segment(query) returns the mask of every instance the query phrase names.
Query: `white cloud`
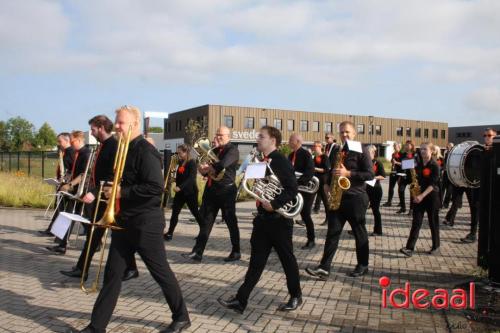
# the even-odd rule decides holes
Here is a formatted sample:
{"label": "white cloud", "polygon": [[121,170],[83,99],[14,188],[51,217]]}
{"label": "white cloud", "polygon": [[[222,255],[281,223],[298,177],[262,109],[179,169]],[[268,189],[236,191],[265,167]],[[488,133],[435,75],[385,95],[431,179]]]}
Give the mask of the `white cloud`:
{"label": "white cloud", "polygon": [[500,115],[500,88],[496,87],[484,87],[473,92],[469,95],[465,102],[467,107],[472,110],[498,116]]}

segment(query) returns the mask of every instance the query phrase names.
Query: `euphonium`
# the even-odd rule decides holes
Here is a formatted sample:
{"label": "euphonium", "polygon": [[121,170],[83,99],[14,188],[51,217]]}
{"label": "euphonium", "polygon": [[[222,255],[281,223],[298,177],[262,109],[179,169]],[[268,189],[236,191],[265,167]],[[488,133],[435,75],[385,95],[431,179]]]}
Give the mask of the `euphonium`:
{"label": "euphonium", "polygon": [[[268,162],[265,167],[270,171],[271,174],[261,179],[253,179],[253,187],[248,184],[249,179],[245,176],[242,181],[244,190],[252,197],[261,202],[270,202],[275,199],[276,196],[280,195],[283,190],[283,188],[278,178],[270,167]],[[299,192],[294,199],[286,204],[275,211],[286,218],[293,218],[300,214],[304,204],[302,195]]]}
{"label": "euphonium", "polygon": [[[200,138],[194,143],[193,148],[198,156],[198,164],[213,164],[219,162],[217,155],[213,151],[216,147],[212,147],[208,138]],[[218,181],[222,179],[226,170],[224,169],[217,175],[210,174],[208,175],[212,180]]]}
{"label": "euphonium", "polygon": [[[100,204],[103,191],[104,183],[101,182],[94,213],[93,221],[91,224],[91,230],[86,251],[85,262],[80,284],[81,291],[88,293],[97,291],[99,278],[102,268],[104,260],[104,251],[109,230],[110,229],[118,230],[122,228],[117,225],[115,218],[116,199],[118,191],[118,186],[120,185],[124,170],[132,131],[132,127],[130,126],[126,135],[126,136],[122,133],[119,140],[114,162],[114,177],[110,195],[107,202],[107,206],[102,218],[96,222],[98,209]],[[85,286],[85,277],[88,273],[88,262],[93,235],[96,227],[105,228],[104,240],[100,257],[96,278],[92,284],[92,286],[89,290]]]}
{"label": "euphonium", "polygon": [[166,204],[170,196],[171,192],[171,186],[176,176],[176,168],[179,163],[179,158],[177,153],[173,154],[172,154],[168,168],[164,171],[164,187],[162,195],[161,202],[163,208]]}
{"label": "euphonium", "polygon": [[[330,186],[330,190],[328,198],[328,205],[329,209],[334,211],[339,209],[342,197],[344,191],[348,190],[350,187],[350,181],[347,177],[341,176],[337,176],[333,175],[332,180]],[[342,152],[342,148],[341,146],[336,154],[334,167],[333,165],[332,170],[339,168],[344,162],[345,157]]]}
{"label": "euphonium", "polygon": [[412,168],[411,170],[410,168],[411,182],[409,187],[410,193],[412,198],[414,198],[421,194],[421,189],[419,184],[418,181],[416,172],[414,168]]}
{"label": "euphonium", "polygon": [[[315,176],[313,176],[306,185],[300,185],[298,186],[298,190],[304,192],[313,194],[317,192],[319,188],[320,184],[319,179]],[[297,179],[301,177],[303,174],[299,172],[295,172]]]}

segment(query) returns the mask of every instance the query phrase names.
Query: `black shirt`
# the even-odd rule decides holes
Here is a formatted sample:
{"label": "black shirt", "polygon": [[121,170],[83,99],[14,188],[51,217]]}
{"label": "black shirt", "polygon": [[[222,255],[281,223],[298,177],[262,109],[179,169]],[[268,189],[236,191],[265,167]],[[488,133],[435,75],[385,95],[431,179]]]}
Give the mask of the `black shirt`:
{"label": "black shirt", "polygon": [[[386,175],[383,164],[378,160],[377,159],[373,159],[372,162],[374,175],[375,177],[378,176],[386,177]],[[380,187],[380,180],[377,180],[375,184],[375,186]]]}
{"label": "black shirt", "polygon": [[66,173],[70,173],[73,164],[75,152],[74,148],[70,146],[64,150],[63,163]]}
{"label": "black shirt", "polygon": [[231,143],[227,143],[226,145],[215,148],[213,151],[219,158],[219,162],[215,163],[212,165],[216,172],[216,174],[220,173],[225,168],[225,172],[223,178],[219,181],[211,181],[210,188],[216,190],[230,185],[234,185],[236,173],[237,167],[238,169],[239,152],[236,146]]}
{"label": "black shirt", "polygon": [[[344,163],[345,168],[351,172],[351,176],[349,178],[351,186],[348,190],[344,192],[343,196],[351,196],[366,193],[366,185],[365,181],[374,179],[373,169],[371,159],[369,153],[366,148],[363,148],[363,153],[352,151],[345,151],[341,154],[345,154]],[[334,161],[332,165],[332,171],[337,159],[337,154],[340,147],[336,147],[335,151],[332,151],[332,154],[335,154]],[[331,184],[333,172],[329,174],[328,184]]]}
{"label": "black shirt", "polygon": [[391,162],[392,166],[391,171],[393,173],[400,173],[401,171],[401,164],[396,164],[395,162],[401,163],[401,158],[402,154],[399,152],[394,152],[392,155]]}
{"label": "black shirt", "polygon": [[[275,150],[266,157],[271,161],[269,163],[271,168],[283,187],[283,191],[270,202],[271,206],[276,210],[283,207],[287,203],[295,199],[298,192],[298,186],[293,167],[284,155],[277,150]],[[268,213],[275,214],[267,211],[259,205],[258,209],[259,213],[270,214]],[[267,170],[266,175],[270,174],[270,170]]]}
{"label": "black shirt", "polygon": [[310,181],[314,174],[314,165],[311,154],[306,150],[301,147],[295,151],[289,154],[288,159],[292,164],[295,171],[303,174],[299,177],[297,181],[298,185],[307,185],[309,181]]}
{"label": "black shirt", "polygon": [[120,218],[125,219],[147,213],[162,213],[160,206],[161,196],[163,189],[162,161],[160,154],[153,145],[152,145],[141,135],[130,142],[121,185]]}
{"label": "black shirt", "polygon": [[321,184],[324,184],[327,180],[329,172],[331,167],[329,158],[326,154],[322,154],[322,155],[314,157],[313,161],[314,163],[314,167],[317,168],[324,169],[324,172],[320,173],[315,171],[314,174],[320,181]]}
{"label": "black shirt", "polygon": [[[83,147],[74,153],[76,154],[75,155],[76,159],[74,163],[74,171],[72,175],[71,179],[74,179],[85,172],[86,170],[88,160],[90,156],[90,149],[86,146]],[[73,170],[73,166],[72,166],[70,170]]]}
{"label": "black shirt", "polygon": [[422,193],[428,188],[426,187],[433,186],[433,191],[438,192],[439,190],[439,168],[435,160],[431,159],[428,163],[424,165],[423,161],[419,161],[416,166],[415,170],[417,177],[418,183],[420,187]]}
{"label": "black shirt", "polygon": [[112,181],[114,178],[114,161],[118,146],[118,140],[113,136],[111,136],[103,142],[101,144],[98,148],[94,169],[92,172],[94,178],[90,185],[93,190],[99,187],[101,181]]}
{"label": "black shirt", "polygon": [[184,161],[180,160],[180,163],[177,169],[176,176],[176,186],[180,188],[183,193],[187,195],[194,193],[198,191],[196,181],[197,170],[196,163],[194,159],[190,159],[183,165]]}

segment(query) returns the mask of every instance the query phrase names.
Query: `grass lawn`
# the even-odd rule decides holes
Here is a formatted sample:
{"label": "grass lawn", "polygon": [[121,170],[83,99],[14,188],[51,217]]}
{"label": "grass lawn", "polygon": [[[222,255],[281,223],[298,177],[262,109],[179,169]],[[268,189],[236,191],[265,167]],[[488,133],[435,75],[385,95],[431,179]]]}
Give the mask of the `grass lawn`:
{"label": "grass lawn", "polygon": [[46,208],[51,198],[48,194],[54,193],[54,188],[44,183],[40,177],[29,177],[23,172],[7,173],[9,172],[0,172],[0,206],[15,207],[23,207]]}

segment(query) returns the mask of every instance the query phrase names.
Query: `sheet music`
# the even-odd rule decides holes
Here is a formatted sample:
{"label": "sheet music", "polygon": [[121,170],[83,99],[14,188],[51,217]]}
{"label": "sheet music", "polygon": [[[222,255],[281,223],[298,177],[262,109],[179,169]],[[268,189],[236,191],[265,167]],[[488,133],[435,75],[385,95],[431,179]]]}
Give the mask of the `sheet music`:
{"label": "sheet music", "polygon": [[402,160],[402,164],[401,165],[403,170],[410,169],[414,169],[415,167],[415,160],[413,159],[405,159],[407,160]]}
{"label": "sheet music", "polygon": [[49,185],[58,186],[60,183],[57,179],[53,178],[47,178],[43,180]]}
{"label": "sheet music", "polygon": [[365,181],[366,183],[367,184],[372,187],[374,187],[376,183],[376,179],[373,179],[369,181]]}
{"label": "sheet music", "polygon": [[346,140],[346,143],[349,151],[354,151],[360,153],[362,153],[362,146],[360,141],[354,141]]}
{"label": "sheet music", "polygon": [[260,162],[256,163],[252,163],[248,164],[248,165],[245,172],[245,178],[250,179],[259,179],[264,178],[266,174],[267,164],[266,162]]}

